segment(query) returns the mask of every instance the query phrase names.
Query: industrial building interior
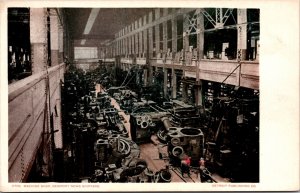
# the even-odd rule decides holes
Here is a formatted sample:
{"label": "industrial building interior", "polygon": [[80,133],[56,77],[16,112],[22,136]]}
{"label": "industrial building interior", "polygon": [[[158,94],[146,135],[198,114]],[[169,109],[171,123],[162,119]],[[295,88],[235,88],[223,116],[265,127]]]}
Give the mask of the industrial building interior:
{"label": "industrial building interior", "polygon": [[9,182],[59,182],[106,183],[110,182],[159,183],[163,182],[212,183],[259,182],[259,65],[260,9],[220,8],[29,8],[11,8],[7,9],[8,29],[8,109],[8,166]]}

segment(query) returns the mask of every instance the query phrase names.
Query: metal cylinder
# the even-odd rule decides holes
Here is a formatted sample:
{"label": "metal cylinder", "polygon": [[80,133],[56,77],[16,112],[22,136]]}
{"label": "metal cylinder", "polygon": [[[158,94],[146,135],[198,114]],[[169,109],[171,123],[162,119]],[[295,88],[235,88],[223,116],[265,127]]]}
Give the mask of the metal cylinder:
{"label": "metal cylinder", "polygon": [[166,130],[168,131],[171,126],[172,128],[172,126],[168,117],[162,117],[161,120],[163,123]]}

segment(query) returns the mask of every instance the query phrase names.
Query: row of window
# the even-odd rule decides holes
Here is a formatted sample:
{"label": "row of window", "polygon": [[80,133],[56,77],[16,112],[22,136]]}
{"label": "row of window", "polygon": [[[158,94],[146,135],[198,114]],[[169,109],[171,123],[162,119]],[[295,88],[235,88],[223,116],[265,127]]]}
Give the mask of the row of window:
{"label": "row of window", "polygon": [[[162,22],[156,26],[153,26],[144,31],[119,40],[112,45],[110,57],[117,55],[126,56],[124,55],[136,54],[140,57],[143,53],[146,54],[149,49],[149,39],[152,33],[153,44],[152,42],[153,53],[150,53],[150,57],[155,57],[164,50],[168,52],[172,51],[177,53],[183,49],[183,30],[185,24],[183,15],[178,15],[175,21],[177,29],[176,40],[172,40],[172,24],[171,20],[168,20],[166,26],[166,46],[164,49],[163,35],[164,31]],[[209,31],[213,26],[207,17],[204,17],[204,26],[205,30],[204,37],[204,58],[211,58],[212,52],[214,58],[221,58],[222,54],[226,48],[226,57],[228,54],[228,59],[235,59],[237,55],[237,26],[231,26],[236,25],[237,9],[234,8],[230,16],[226,21],[225,26],[230,26],[230,28]],[[254,23],[259,21],[259,9],[247,9],[247,48],[248,50],[247,59],[255,59],[255,55],[252,53],[256,53],[259,46],[259,23]],[[188,42],[190,50],[197,47],[197,36],[194,26],[197,26],[197,20],[194,20],[193,26],[189,23],[189,28],[192,34],[188,34],[189,41]],[[209,8],[211,9],[205,9],[210,15],[214,16],[216,13],[215,9]],[[195,16],[193,11],[188,14],[192,20]],[[159,11],[163,13],[164,8]],[[224,14],[227,9],[223,9]],[[177,45],[172,45],[175,41]],[[154,9],[152,13],[154,16]],[[171,14],[171,11],[167,12]],[[223,48],[224,46],[228,47]]]}

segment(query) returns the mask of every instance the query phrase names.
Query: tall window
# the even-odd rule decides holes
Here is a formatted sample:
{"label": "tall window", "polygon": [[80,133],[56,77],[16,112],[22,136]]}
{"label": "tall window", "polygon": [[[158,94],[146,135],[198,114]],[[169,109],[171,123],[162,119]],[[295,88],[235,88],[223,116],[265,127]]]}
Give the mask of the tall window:
{"label": "tall window", "polygon": [[74,47],[74,55],[75,59],[94,59],[98,58],[98,56],[97,47]]}

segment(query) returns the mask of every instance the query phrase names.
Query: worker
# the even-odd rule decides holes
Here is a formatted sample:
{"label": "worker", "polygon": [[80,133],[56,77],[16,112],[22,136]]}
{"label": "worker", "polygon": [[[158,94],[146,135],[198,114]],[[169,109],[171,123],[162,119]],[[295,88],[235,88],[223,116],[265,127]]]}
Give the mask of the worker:
{"label": "worker", "polygon": [[205,162],[204,158],[201,157],[199,163],[199,168],[200,174],[199,172],[200,177],[199,175],[200,181],[204,181],[204,175],[205,177],[204,172],[205,166]]}
{"label": "worker", "polygon": [[199,162],[200,170],[204,170],[205,168],[205,162],[204,158],[201,157]]}
{"label": "worker", "polygon": [[190,157],[186,155],[181,161],[181,169],[182,177],[184,177],[184,174],[187,173],[190,178],[190,169],[191,157]]}

